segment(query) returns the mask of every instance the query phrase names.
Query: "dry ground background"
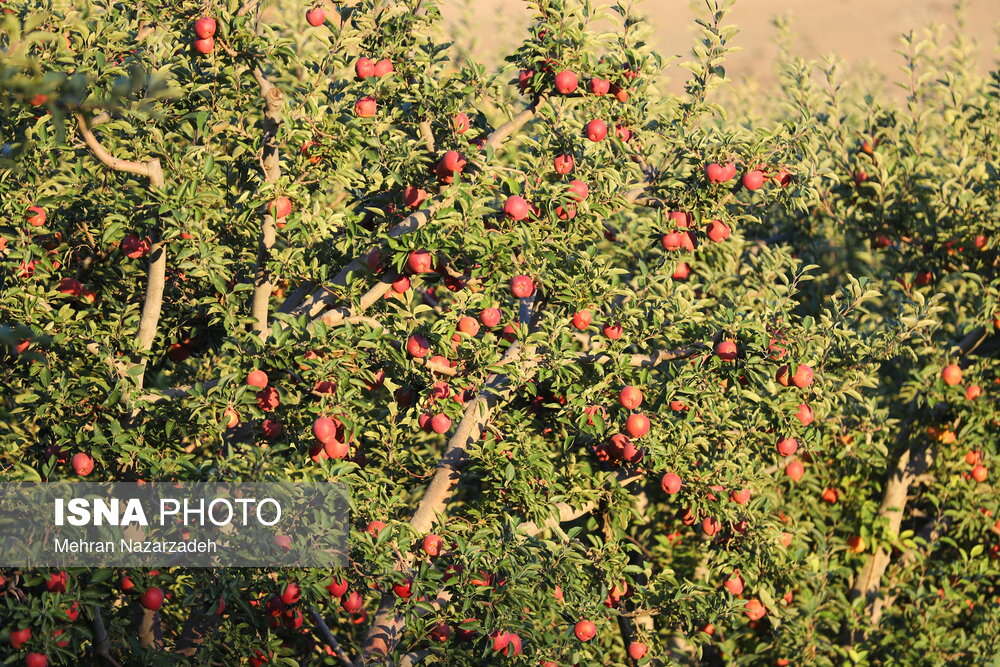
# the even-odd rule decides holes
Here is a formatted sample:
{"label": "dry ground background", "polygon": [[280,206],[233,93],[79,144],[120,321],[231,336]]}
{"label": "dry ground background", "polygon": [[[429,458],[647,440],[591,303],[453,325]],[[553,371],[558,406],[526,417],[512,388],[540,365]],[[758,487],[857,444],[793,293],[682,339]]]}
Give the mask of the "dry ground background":
{"label": "dry ground background", "polygon": [[[954,0],[738,0],[727,22],[737,24],[741,30],[732,43],[743,48],[727,60],[728,77],[736,81],[751,80],[764,89],[774,82],[775,63],[779,50],[775,43],[778,32],[774,25],[775,17],[786,17],[795,36],[790,52],[808,58],[816,58],[833,53],[844,60],[846,71],[866,70],[878,72],[891,82],[900,76],[901,58],[894,51],[900,47],[899,35],[910,30],[919,31],[931,26],[957,28],[978,42],[979,67],[983,70],[995,67],[1000,53],[1000,0],[968,0],[962,3],[962,20],[957,19]],[[504,52],[522,36],[531,16],[530,7],[522,0],[449,0],[442,3],[446,21],[451,25],[451,38],[486,62],[496,63]],[[646,0],[635,5],[650,21],[653,31],[651,42],[661,55],[688,58],[695,38],[693,16],[706,16],[704,0]],[[670,68],[670,89],[679,90],[685,77],[683,69]],[[607,4],[607,0],[591,0],[596,5]]]}

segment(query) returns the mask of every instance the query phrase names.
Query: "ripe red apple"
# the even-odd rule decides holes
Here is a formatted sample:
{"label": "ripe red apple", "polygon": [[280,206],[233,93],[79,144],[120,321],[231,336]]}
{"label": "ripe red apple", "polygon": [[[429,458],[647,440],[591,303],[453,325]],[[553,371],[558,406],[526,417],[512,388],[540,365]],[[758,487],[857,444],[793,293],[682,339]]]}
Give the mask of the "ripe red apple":
{"label": "ripe red apple", "polygon": [[256,398],[258,406],[261,410],[266,411],[272,410],[276,408],[280,405],[280,397],[277,389],[273,387],[267,387],[260,390],[256,393]]}
{"label": "ripe red apple", "polygon": [[671,277],[675,280],[685,280],[689,277],[691,270],[688,264],[684,262],[678,262]]}
{"label": "ripe red apple", "polygon": [[674,230],[663,235],[661,239],[661,244],[664,250],[671,252],[675,251],[681,248],[683,241],[682,235]]}
{"label": "ripe red apple", "polygon": [[592,312],[588,309],[582,309],[574,314],[572,319],[572,323],[575,328],[582,331],[588,329],[592,321]]}
{"label": "ripe red apple", "polygon": [[812,384],[814,377],[813,369],[809,366],[804,364],[799,364],[791,377],[791,381],[797,388],[806,388]]}
{"label": "ripe red apple", "polygon": [[380,520],[372,520],[366,525],[365,531],[370,535],[375,538],[377,538],[384,528],[388,527],[386,523]]}
{"label": "ripe red apple", "polygon": [[330,584],[326,587],[332,599],[333,598],[338,598],[342,596],[347,592],[349,585],[345,578],[333,576]]}
{"label": "ripe red apple", "polygon": [[527,218],[530,212],[530,207],[527,201],[523,198],[517,195],[512,195],[506,199],[504,206],[504,213],[510,219],[516,221],[521,221]]}
{"label": "ripe red apple", "polygon": [[357,101],[354,107],[355,114],[359,117],[364,118],[369,118],[375,116],[377,109],[377,102],[371,97],[363,97]]}
{"label": "ripe red apple", "polygon": [[456,133],[463,134],[471,128],[471,122],[469,117],[465,112],[461,112],[452,118],[452,126]]}
{"label": "ripe red apple", "polygon": [[483,309],[480,313],[479,318],[483,325],[489,328],[496,327],[501,318],[501,313],[499,309],[494,307]]}
{"label": "ripe red apple", "polygon": [[286,218],[292,212],[292,204],[289,198],[283,195],[275,198],[269,205],[269,211],[275,218],[282,219]]}
{"label": "ripe red apple", "polygon": [[25,660],[25,667],[48,667],[48,660],[47,655],[35,652],[27,653]]}
{"label": "ripe red apple", "polygon": [[971,401],[976,399],[982,395],[982,390],[980,386],[976,385],[969,385],[966,389],[965,395],[966,399]]}
{"label": "ripe red apple", "polygon": [[518,275],[513,278],[511,282],[511,290],[515,297],[522,298],[530,297],[533,293],[535,288],[534,284],[531,278],[525,275]]}
{"label": "ripe red apple", "polygon": [[240,417],[238,413],[232,407],[227,407],[224,412],[225,422],[227,428],[234,428],[239,425],[240,421]]}
{"label": "ripe red apple", "polygon": [[428,194],[425,190],[412,186],[407,186],[404,191],[404,203],[411,208],[415,209],[419,208],[426,199]]}
{"label": "ripe red apple", "polygon": [[133,234],[128,234],[121,242],[120,247],[124,255],[132,259],[137,259],[147,255],[151,247],[148,240],[142,239]]}
{"label": "ripe red apple", "polygon": [[742,177],[742,185],[748,190],[753,191],[762,187],[765,180],[764,174],[759,170],[751,170]]}
{"label": "ripe red apple", "polygon": [[704,534],[710,537],[718,533],[721,529],[721,524],[715,517],[706,517],[702,522],[701,527]]}
{"label": "ripe red apple", "polygon": [[627,651],[630,658],[635,661],[641,660],[646,654],[648,649],[646,644],[638,641],[633,641],[628,644]]}
{"label": "ripe red apple", "polygon": [[10,632],[9,639],[13,649],[17,650],[31,638],[31,628],[24,628],[26,629],[15,630]]}
{"label": "ripe red apple", "polygon": [[406,267],[410,273],[415,274],[430,273],[433,260],[433,256],[426,250],[420,249],[409,253],[406,264]]}
{"label": "ripe red apple", "polygon": [[451,428],[451,420],[447,415],[440,413],[433,416],[430,422],[431,428],[435,433],[442,434],[446,433]]}
{"label": "ripe red apple", "polygon": [[382,77],[390,74],[395,71],[392,61],[389,59],[382,59],[375,63],[374,68],[374,75],[377,77]]}
{"label": "ripe red apple", "polygon": [[969,450],[965,455],[965,461],[968,465],[973,466],[981,462],[982,458],[981,452],[977,450]]}
{"label": "ripe red apple", "polygon": [[416,358],[421,358],[427,355],[429,351],[429,342],[424,336],[417,334],[413,334],[407,339],[406,349],[409,354]]}
{"label": "ripe red apple", "polygon": [[724,183],[732,178],[729,171],[728,166],[723,166],[717,163],[710,163],[705,168],[706,177],[710,183]]}
{"label": "ripe red apple", "polygon": [[626,143],[629,142],[633,135],[632,129],[620,123],[616,125],[616,132],[617,136],[621,139],[621,141]]}
{"label": "ripe red apple", "polygon": [[494,650],[499,652],[506,657],[514,657],[520,654],[523,647],[521,638],[515,633],[499,631],[492,634],[493,638],[493,646]]}
{"label": "ripe red apple", "polygon": [[214,37],[217,30],[217,23],[214,18],[205,16],[197,20],[194,25],[194,33],[200,38],[204,39]]}
{"label": "ripe red apple", "polygon": [[267,386],[268,382],[268,376],[264,371],[257,369],[248,373],[246,380],[247,385],[259,388],[263,388]]}
{"label": "ripe red apple", "polygon": [[558,93],[566,95],[575,92],[578,86],[578,77],[573,71],[564,70],[555,75],[555,86]]}
{"label": "ripe red apple", "polygon": [[363,79],[375,76],[375,63],[370,59],[366,57],[361,57],[356,61],[355,68],[356,75],[359,79]]}
{"label": "ripe red apple", "polygon": [[467,162],[466,158],[460,153],[454,150],[450,150],[443,154],[436,168],[436,174],[447,183],[452,183],[455,172],[462,172]]}
{"label": "ripe red apple", "polygon": [[742,488],[744,489],[734,490],[730,494],[730,499],[739,505],[745,505],[749,502],[751,495],[750,489]]}
{"label": "ripe red apple", "polygon": [[672,495],[678,493],[682,484],[681,478],[675,473],[671,472],[666,472],[661,479],[661,487],[665,493]]}
{"label": "ripe red apple", "polygon": [[140,603],[142,607],[152,611],[156,611],[160,609],[164,600],[164,594],[161,588],[155,587],[151,587],[144,592],[140,598]]}
{"label": "ripe red apple", "polygon": [[826,488],[821,495],[821,498],[826,502],[830,504],[837,504],[839,497],[838,491],[833,488]]}
{"label": "ripe red apple", "polygon": [[778,440],[776,445],[779,455],[784,456],[791,456],[797,451],[798,445],[797,441],[793,436],[788,438],[782,438]]}
{"label": "ripe red apple", "polygon": [[619,401],[622,407],[631,410],[637,409],[642,402],[643,398],[643,395],[640,389],[631,385],[626,385],[620,392],[619,397]]}
{"label": "ripe red apple", "polygon": [[595,77],[590,79],[589,86],[591,93],[597,96],[602,96],[608,93],[611,85],[609,81]]}
{"label": "ripe red apple", "polygon": [[518,87],[522,92],[527,90],[535,73],[533,70],[520,70],[518,76]]}
{"label": "ripe red apple", "polygon": [[808,405],[803,403],[799,405],[797,411],[794,416],[798,419],[803,426],[807,426],[814,421],[814,414],[812,408]]}
{"label": "ripe red apple", "polygon": [[315,439],[324,445],[331,442],[338,441],[343,439],[343,425],[338,419],[324,416],[322,416],[315,419],[312,428],[312,433]]}
{"label": "ripe red apple", "polygon": [[283,602],[288,605],[296,604],[301,598],[301,588],[294,582],[290,582],[285,585],[280,597]]}
{"label": "ripe red apple", "polygon": [[619,324],[609,324],[611,323],[603,325],[602,330],[603,335],[611,340],[617,340],[621,338],[623,334],[623,327]]}
{"label": "ripe red apple", "polygon": [[198,38],[193,41],[193,46],[196,51],[201,54],[210,54],[214,49],[214,38],[210,37],[205,38]]}
{"label": "ripe red apple", "polygon": [[93,471],[94,465],[94,461],[91,456],[83,452],[79,452],[72,457],[71,464],[75,473],[80,476],[87,476]]}
{"label": "ripe red apple", "polygon": [[69,277],[61,279],[57,289],[58,292],[71,296],[80,296],[83,291],[83,285],[77,280]]}
{"label": "ripe red apple", "polygon": [[463,316],[458,322],[457,330],[460,332],[473,337],[477,335],[480,329],[480,325],[475,318],[468,316]]}
{"label": "ripe red apple", "polygon": [[586,183],[579,180],[571,180],[567,189],[571,197],[578,202],[584,201],[589,196],[589,187]]}
{"label": "ripe red apple", "polygon": [[574,634],[580,641],[585,642],[590,641],[596,634],[596,627],[594,623],[588,620],[582,620],[577,622],[574,628]]}
{"label": "ripe red apple", "polygon": [[261,425],[261,430],[264,437],[269,440],[274,440],[280,437],[283,431],[283,425],[278,421],[268,419],[264,419]]}
{"label": "ripe red apple", "polygon": [[571,155],[565,154],[560,154],[554,158],[554,168],[557,173],[563,175],[569,174],[573,171],[575,164],[575,160]]}
{"label": "ripe red apple", "polygon": [[68,580],[68,574],[64,571],[60,571],[55,573],[52,573],[46,581],[46,588],[49,592],[60,593],[65,593],[67,588]]}
{"label": "ripe red apple", "polygon": [[738,355],[738,348],[736,343],[731,340],[723,340],[716,345],[715,352],[716,355],[720,360],[728,362],[735,361]]}
{"label": "ripe red apple", "polygon": [[962,380],[962,371],[959,365],[955,364],[950,364],[943,369],[941,373],[941,377],[946,384],[952,386],[960,384]]}
{"label": "ripe red apple", "polygon": [[626,430],[629,435],[634,438],[639,438],[647,434],[650,429],[650,421],[645,415],[636,413],[629,416],[626,422]]}
{"label": "ripe red apple", "polygon": [[723,586],[734,596],[738,596],[744,591],[745,584],[738,570],[736,570],[723,582]]}
{"label": "ripe red apple", "polygon": [[607,125],[601,120],[595,119],[588,122],[585,129],[585,133],[588,139],[593,142],[599,142],[606,138],[607,134]]}
{"label": "ripe red apple", "polygon": [[341,600],[341,604],[343,608],[347,613],[352,614],[356,613],[362,609],[363,605],[363,597],[356,591],[351,591],[351,592],[343,596]]}
{"label": "ripe red apple", "polygon": [[972,467],[971,475],[974,480],[979,483],[985,482],[988,476],[988,470],[985,465],[980,464]]}
{"label": "ripe red apple", "polygon": [[757,599],[753,598],[744,605],[745,614],[753,621],[758,621],[766,615],[766,609],[762,603]]}
{"label": "ripe red apple", "polygon": [[43,226],[46,221],[46,213],[45,209],[39,206],[31,206],[27,208],[25,215],[25,220],[31,225],[37,227]]}
{"label": "ripe red apple", "polygon": [[398,294],[402,294],[411,288],[411,282],[408,276],[401,276],[391,284],[392,290]]}
{"label": "ripe red apple", "polygon": [[706,225],[705,230],[707,235],[710,240],[717,243],[725,240],[731,235],[731,229],[725,224],[719,220],[713,220]]}
{"label": "ripe red apple", "polygon": [[323,9],[318,7],[316,7],[307,11],[305,16],[307,21],[311,26],[316,27],[322,25],[325,21],[325,13]]}
{"label": "ripe red apple", "polygon": [[427,534],[422,541],[422,549],[427,556],[435,557],[439,555],[443,546],[443,539],[439,536],[435,534]]}
{"label": "ripe red apple", "polygon": [[394,594],[401,599],[407,599],[412,596],[412,578],[410,578],[400,583],[394,583],[392,587]]}
{"label": "ripe red apple", "polygon": [[786,475],[794,482],[798,482],[804,475],[804,466],[800,461],[794,460],[786,465],[785,470]]}

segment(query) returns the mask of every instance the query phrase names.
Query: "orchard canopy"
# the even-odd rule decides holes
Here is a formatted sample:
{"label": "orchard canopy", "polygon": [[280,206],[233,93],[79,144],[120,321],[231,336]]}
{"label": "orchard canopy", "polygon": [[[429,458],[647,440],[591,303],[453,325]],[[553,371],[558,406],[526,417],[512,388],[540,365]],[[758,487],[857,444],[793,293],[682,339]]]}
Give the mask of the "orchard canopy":
{"label": "orchard canopy", "polygon": [[727,85],[725,59],[740,37],[726,19],[731,0],[705,2],[686,63],[684,93],[665,93],[668,58],[651,51],[641,3],[532,0],[533,21],[503,63],[485,63],[450,42],[434,0],[345,0],[341,2],[7,0],[0,14],[0,463],[4,481],[340,481],[351,486],[349,565],[337,569],[7,568],[0,571],[0,659],[10,665],[845,665],[988,665],[1000,648],[1000,495],[996,492],[1000,330],[1000,74],[977,75],[978,46],[944,30],[901,37],[898,84],[843,76],[836,57],[813,63],[785,54],[773,93]]}

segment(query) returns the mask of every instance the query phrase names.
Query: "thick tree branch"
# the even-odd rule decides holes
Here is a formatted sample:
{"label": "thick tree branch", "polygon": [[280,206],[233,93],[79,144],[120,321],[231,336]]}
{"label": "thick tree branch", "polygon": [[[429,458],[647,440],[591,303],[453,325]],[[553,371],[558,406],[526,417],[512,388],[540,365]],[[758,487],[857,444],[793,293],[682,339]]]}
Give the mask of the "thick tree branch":
{"label": "thick tree branch", "polygon": [[111,667],[121,667],[120,663],[110,654],[110,643],[103,620],[100,608],[95,606],[92,609],[93,618],[92,622],[94,653]]}
{"label": "thick tree branch", "polygon": [[88,122],[82,114],[75,114],[78,126],[78,131],[89,149],[98,160],[111,170],[135,174],[150,179],[152,178],[149,163],[120,159],[113,156],[107,150],[97,139],[90,128]]}
{"label": "thick tree branch", "polygon": [[310,606],[308,610],[310,615],[324,639],[340,660],[348,667],[352,667],[353,663],[349,658],[329,628],[323,617],[314,607]]}

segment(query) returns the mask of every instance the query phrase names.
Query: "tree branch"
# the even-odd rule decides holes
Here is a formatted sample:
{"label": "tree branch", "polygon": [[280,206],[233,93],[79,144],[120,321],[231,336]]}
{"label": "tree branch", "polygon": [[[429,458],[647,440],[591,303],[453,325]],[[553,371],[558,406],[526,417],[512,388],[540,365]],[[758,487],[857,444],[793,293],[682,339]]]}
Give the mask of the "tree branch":
{"label": "tree branch", "polygon": [[353,662],[349,658],[329,628],[323,617],[314,607],[310,606],[308,611],[313,620],[324,639],[340,660],[348,667],[353,667]]}
{"label": "tree branch", "polygon": [[95,606],[92,610],[93,615],[92,624],[94,652],[99,657],[106,663],[112,667],[121,667],[120,663],[110,654],[110,643],[103,620],[100,608]]}

